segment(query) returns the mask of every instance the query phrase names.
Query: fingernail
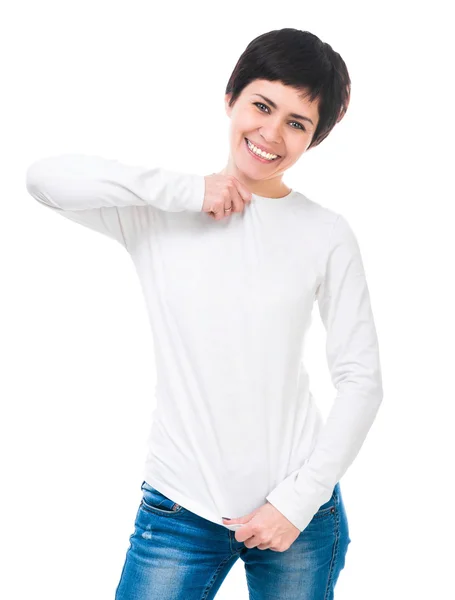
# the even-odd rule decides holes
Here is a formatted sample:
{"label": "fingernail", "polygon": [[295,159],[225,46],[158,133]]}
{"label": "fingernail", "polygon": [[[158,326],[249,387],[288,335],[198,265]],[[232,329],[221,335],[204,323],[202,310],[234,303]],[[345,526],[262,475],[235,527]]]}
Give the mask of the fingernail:
{"label": "fingernail", "polygon": [[226,520],[231,520],[231,518],[225,517],[221,517]]}

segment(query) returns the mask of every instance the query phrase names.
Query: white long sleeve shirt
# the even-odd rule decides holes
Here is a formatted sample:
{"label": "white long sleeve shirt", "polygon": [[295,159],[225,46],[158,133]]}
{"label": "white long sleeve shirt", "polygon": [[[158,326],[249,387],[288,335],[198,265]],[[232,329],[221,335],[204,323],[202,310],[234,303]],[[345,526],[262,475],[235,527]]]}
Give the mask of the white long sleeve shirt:
{"label": "white long sleeve shirt", "polygon": [[[36,200],[57,213],[116,240],[127,250],[134,264],[143,290],[153,335],[157,371],[156,398],[144,467],[144,479],[178,504],[215,523],[236,529],[222,522],[222,516],[236,518],[252,511],[268,501],[302,532],[320,507],[330,499],[333,489],[357,455],[377,414],[383,395],[378,343],[363,264],[356,237],[345,218],[294,190],[281,199],[256,196],[243,210],[217,222],[202,210],[205,190],[205,177],[144,166],[134,166],[97,156],[67,154],[38,160],[29,166],[26,176],[26,189]],[[309,387],[309,377],[302,360],[305,338],[316,302],[326,331],[326,355],[336,396],[325,423]]]}

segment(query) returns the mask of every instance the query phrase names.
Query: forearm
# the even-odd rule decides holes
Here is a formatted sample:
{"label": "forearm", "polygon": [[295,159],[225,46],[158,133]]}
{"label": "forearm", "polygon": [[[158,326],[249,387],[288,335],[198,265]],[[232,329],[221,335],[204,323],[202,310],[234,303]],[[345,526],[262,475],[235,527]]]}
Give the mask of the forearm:
{"label": "forearm", "polygon": [[103,158],[99,156],[78,154],[65,154],[57,156],[48,157],[37,160],[28,167],[26,177],[26,188],[36,200],[56,209],[71,211],[80,211],[100,208],[138,206],[150,205],[166,211],[177,212],[185,210],[202,211],[205,183],[203,176],[175,172],[153,167],[127,165],[116,160]]}

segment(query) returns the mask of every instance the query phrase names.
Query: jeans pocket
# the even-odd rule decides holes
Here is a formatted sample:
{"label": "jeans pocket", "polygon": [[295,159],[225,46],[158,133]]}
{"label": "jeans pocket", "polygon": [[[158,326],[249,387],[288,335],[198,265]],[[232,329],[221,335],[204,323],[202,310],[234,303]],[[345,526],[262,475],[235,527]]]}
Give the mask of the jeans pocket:
{"label": "jeans pocket", "polygon": [[331,497],[327,502],[321,505],[317,512],[314,514],[313,518],[319,518],[331,515],[335,513],[336,509],[336,494],[337,488],[335,487]]}
{"label": "jeans pocket", "polygon": [[145,481],[141,484],[141,488],[143,495],[140,506],[144,510],[158,514],[174,514],[181,511],[182,507],[150,485]]}

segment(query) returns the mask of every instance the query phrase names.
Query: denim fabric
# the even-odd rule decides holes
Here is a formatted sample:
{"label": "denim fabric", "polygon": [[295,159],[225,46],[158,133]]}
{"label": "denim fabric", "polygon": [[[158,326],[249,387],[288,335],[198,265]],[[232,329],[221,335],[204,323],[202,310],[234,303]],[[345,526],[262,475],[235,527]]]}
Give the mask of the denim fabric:
{"label": "denim fabric", "polygon": [[199,516],[174,502],[144,481],[141,487],[143,495],[136,516],[134,528],[114,600],[212,600],[232,567],[239,558],[244,562],[246,577],[250,598],[256,600],[333,600],[335,584],[345,564],[345,558],[350,541],[347,517],[338,482],[329,501],[320,507],[310,523],[285,552],[279,552],[268,549],[249,548],[235,539],[235,532]]}

